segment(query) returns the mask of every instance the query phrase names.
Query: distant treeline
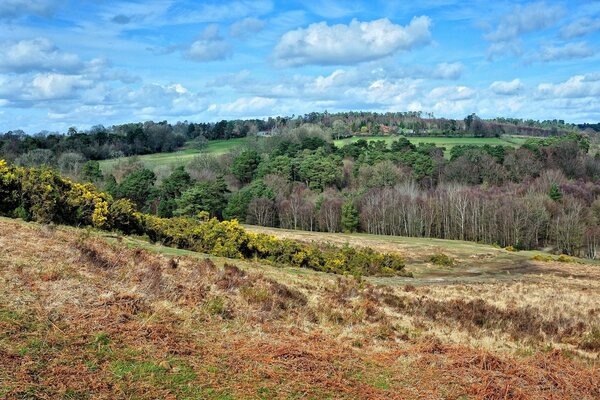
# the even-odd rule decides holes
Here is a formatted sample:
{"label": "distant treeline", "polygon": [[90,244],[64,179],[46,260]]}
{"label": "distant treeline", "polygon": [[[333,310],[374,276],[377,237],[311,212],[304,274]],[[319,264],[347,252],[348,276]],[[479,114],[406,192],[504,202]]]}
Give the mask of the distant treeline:
{"label": "distant treeline", "polygon": [[[196,123],[187,121],[170,124],[166,121],[130,123],[108,127],[97,125],[86,131],[79,131],[73,126],[65,134],[45,131],[29,135],[20,130],[10,131],[0,135],[0,157],[24,165],[56,164],[61,155],[67,153],[76,154],[87,160],[101,160],[123,156],[168,152],[181,148],[185,144],[201,147],[209,140],[238,138],[250,135],[273,135],[308,123],[319,126],[335,139],[357,135],[389,135],[400,134],[406,136],[489,137],[510,134],[548,137],[567,134],[578,130],[577,125],[567,124],[563,120],[541,121],[501,118],[483,120],[473,114],[461,120],[439,118],[419,112],[379,113],[370,112],[320,113],[315,112],[299,116],[241,120],[225,120],[214,123]],[[24,155],[24,160],[17,160]]]}

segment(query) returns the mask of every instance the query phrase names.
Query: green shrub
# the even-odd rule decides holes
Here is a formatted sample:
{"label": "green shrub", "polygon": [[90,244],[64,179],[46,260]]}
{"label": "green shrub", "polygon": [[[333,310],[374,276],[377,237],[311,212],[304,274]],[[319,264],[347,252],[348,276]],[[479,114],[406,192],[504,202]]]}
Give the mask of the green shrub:
{"label": "green shrub", "polygon": [[537,254],[537,255],[532,256],[530,259],[535,261],[550,262],[554,261],[554,259],[552,256],[548,255]]}
{"label": "green shrub", "polygon": [[12,212],[14,218],[19,218],[25,221],[30,221],[31,217],[31,216],[27,210],[24,207],[20,206],[16,208],[13,213]]}
{"label": "green shrub", "polygon": [[438,253],[429,257],[428,261],[434,264],[434,265],[443,266],[453,266],[457,263],[454,259],[443,253]]}
{"label": "green shrub", "polygon": [[571,257],[567,255],[563,254],[560,254],[556,259],[556,261],[566,263],[573,263],[575,260]]}

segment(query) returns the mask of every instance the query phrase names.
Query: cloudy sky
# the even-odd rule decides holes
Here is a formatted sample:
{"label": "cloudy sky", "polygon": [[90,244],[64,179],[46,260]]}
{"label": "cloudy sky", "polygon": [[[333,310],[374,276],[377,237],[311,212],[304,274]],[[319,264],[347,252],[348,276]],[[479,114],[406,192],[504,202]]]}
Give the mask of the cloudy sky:
{"label": "cloudy sky", "polygon": [[529,2],[428,0],[422,1],[333,1],[329,0],[277,1],[127,1],[0,0],[0,131],[22,128],[30,134],[41,130],[64,131],[70,126],[81,128],[134,121],[161,120],[217,121],[221,119],[300,114],[315,111],[371,110],[380,112],[418,110],[444,117],[462,117],[474,111],[482,117],[507,116],[541,119],[561,118],[571,122],[600,122],[600,1]]}

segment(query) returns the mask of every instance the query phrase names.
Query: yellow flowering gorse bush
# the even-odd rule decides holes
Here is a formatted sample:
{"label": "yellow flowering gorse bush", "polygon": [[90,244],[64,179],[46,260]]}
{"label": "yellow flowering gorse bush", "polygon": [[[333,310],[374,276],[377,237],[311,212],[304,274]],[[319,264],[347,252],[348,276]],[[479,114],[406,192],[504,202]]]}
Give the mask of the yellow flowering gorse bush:
{"label": "yellow flowering gorse bush", "polygon": [[369,249],[341,248],[301,243],[293,240],[279,239],[273,236],[248,232],[236,220],[222,221],[202,215],[197,218],[161,218],[139,212],[132,201],[125,199],[113,200],[110,195],[98,191],[94,185],[77,183],[61,177],[53,170],[46,168],[23,169],[8,165],[5,161],[0,160],[0,214],[25,217],[41,222],[52,222],[80,226],[93,226],[100,229],[121,231],[126,234],[146,235],[150,240],[167,245],[224,257],[240,259],[259,259],[278,265],[288,265],[342,274],[363,275],[392,275],[402,273],[404,266],[403,258],[396,254],[382,254]]}

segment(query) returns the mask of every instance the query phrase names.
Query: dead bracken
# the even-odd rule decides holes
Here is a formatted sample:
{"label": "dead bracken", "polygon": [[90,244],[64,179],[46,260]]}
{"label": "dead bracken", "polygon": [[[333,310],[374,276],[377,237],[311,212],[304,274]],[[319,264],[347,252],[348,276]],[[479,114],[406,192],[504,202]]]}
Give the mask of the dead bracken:
{"label": "dead bracken", "polygon": [[[589,289],[594,280],[573,281],[559,288],[550,274],[544,280],[473,285],[394,286],[316,273],[297,275],[273,266],[195,255],[178,255],[175,269],[171,257],[92,234],[79,237],[72,228],[56,228],[49,237],[36,225],[2,219],[0,245],[8,251],[0,253],[0,328],[4,338],[0,350],[0,369],[2,398],[15,399],[30,397],[157,398],[283,398],[301,394],[309,397],[360,398],[481,398],[492,399],[599,398],[597,359],[597,292]],[[556,292],[566,299],[580,299],[561,304],[561,308],[546,307]]]}

